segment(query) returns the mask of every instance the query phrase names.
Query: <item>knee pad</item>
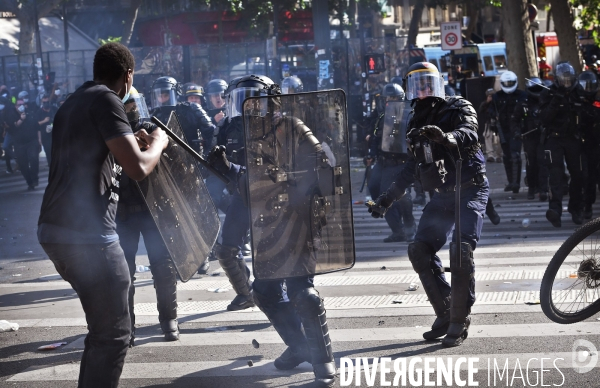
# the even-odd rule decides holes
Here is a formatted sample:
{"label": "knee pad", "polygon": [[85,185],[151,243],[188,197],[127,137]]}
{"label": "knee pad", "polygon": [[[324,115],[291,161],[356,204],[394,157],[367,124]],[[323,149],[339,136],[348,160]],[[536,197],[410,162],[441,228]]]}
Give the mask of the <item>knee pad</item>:
{"label": "knee pad", "polygon": [[255,286],[257,281],[253,282],[253,295],[254,301],[257,306],[262,311],[269,317],[269,316],[274,314],[278,311],[277,307],[278,303],[283,299],[280,293],[272,295],[266,295],[261,293],[257,291]]}
{"label": "knee pad", "polygon": [[433,252],[431,248],[425,243],[420,241],[416,241],[409,244],[408,247],[408,256],[411,263],[415,272],[419,273],[431,269],[431,264],[430,264]]}
{"label": "knee pad", "polygon": [[292,302],[298,312],[302,316],[318,316],[324,312],[324,307],[321,299],[319,294],[317,290],[311,287],[298,291],[293,297]]}
{"label": "knee pad", "polygon": [[451,269],[452,273],[471,273],[471,270],[474,266],[473,256],[473,252],[472,248],[470,244],[466,242],[462,242],[460,247],[461,251],[460,260],[458,255],[456,253],[456,243],[450,243],[450,261]]}
{"label": "knee pad", "polygon": [[164,259],[166,260],[159,262],[161,263],[151,265],[151,272],[153,277],[155,281],[159,282],[164,281],[171,281],[176,284],[176,271],[174,265],[170,259]]}

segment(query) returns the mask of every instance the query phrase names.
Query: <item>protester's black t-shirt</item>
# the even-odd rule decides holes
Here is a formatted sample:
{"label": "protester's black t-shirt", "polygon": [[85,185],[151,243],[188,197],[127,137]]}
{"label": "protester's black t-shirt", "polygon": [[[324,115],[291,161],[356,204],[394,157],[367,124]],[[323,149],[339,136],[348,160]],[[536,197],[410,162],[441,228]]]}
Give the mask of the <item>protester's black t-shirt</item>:
{"label": "protester's black t-shirt", "polygon": [[92,244],[109,242],[118,240],[115,221],[118,197],[118,183],[121,167],[115,164],[114,158],[106,145],[106,141],[118,137],[132,134],[121,100],[116,94],[105,86],[90,81],[85,83],[71,95],[57,111],[52,132],[52,157],[49,176],[49,182],[44,195],[39,221],[38,238],[41,243]]}
{"label": "protester's black t-shirt", "polygon": [[8,116],[10,117],[7,121],[7,130],[11,137],[13,144],[17,146],[31,143],[38,140],[38,126],[35,121],[34,112],[26,111],[26,117],[18,127],[16,123],[20,118],[21,113],[14,111]]}
{"label": "protester's black t-shirt", "polygon": [[[35,116],[35,120],[38,125],[38,131],[41,132],[42,136],[51,135],[51,132],[48,132],[47,127],[53,123],[54,118],[56,111],[56,107],[50,107],[48,111],[46,111],[40,107],[36,112]],[[38,123],[42,121],[47,117],[51,120],[43,124]]]}

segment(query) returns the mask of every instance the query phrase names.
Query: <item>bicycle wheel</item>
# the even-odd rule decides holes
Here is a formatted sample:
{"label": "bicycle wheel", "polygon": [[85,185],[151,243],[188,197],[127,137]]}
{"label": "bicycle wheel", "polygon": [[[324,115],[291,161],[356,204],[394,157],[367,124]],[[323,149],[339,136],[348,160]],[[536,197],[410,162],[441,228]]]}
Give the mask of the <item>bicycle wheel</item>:
{"label": "bicycle wheel", "polygon": [[569,324],[581,321],[600,311],[600,218],[596,218],[580,227],[562,244],[549,263],[541,283],[540,302],[543,311],[548,318],[555,322],[563,324]]}

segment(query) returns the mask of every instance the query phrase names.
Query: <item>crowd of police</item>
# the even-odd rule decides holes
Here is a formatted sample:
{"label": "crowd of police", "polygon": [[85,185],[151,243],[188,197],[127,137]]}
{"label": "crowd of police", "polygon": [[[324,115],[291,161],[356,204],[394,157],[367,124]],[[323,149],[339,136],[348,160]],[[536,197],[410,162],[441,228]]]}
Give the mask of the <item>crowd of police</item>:
{"label": "crowd of police", "polygon": [[[444,346],[459,346],[468,336],[471,307],[475,301],[473,255],[480,237],[485,213],[495,225],[501,221],[490,199],[486,163],[503,161],[508,183],[505,190],[518,194],[521,187],[521,150],[525,150],[528,199],[550,200],[547,218],[555,226],[561,226],[562,196],[569,191],[569,211],[577,224],[590,217],[595,197],[600,141],[595,129],[598,122],[598,81],[595,74],[586,71],[578,76],[567,62],[557,65],[553,83],[546,84],[536,77],[528,80],[527,91],[517,90],[517,76],[509,70],[500,76],[501,91],[490,90],[478,110],[446,84],[435,65],[425,62],[412,65],[403,79],[396,78],[384,88],[376,110],[371,117],[371,130],[366,139],[369,146],[364,161],[371,174],[367,184],[373,200],[366,204],[374,217],[384,217],[392,232],[383,242],[409,241],[408,256],[437,315],[431,329],[422,335],[429,340],[443,337]],[[233,311],[259,306],[288,347],[275,361],[275,368],[289,370],[306,361],[312,363],[317,384],[328,387],[334,384],[336,371],[324,304],[314,286],[314,275],[251,280],[251,272],[244,259],[244,250],[249,238],[250,216],[244,183],[246,156],[243,103],[250,97],[303,93],[302,83],[298,77],[286,77],[279,86],[266,76],[248,75],[231,80],[213,79],[205,87],[192,83],[181,85],[171,77],[159,77],[152,86],[149,110],[144,96],[136,91],[127,72],[121,76],[126,88],[106,82],[122,101],[126,119],[139,142],[159,129],[146,119],[153,115],[165,123],[174,111],[187,143],[219,173],[230,178],[232,185],[204,171],[207,189],[215,206],[225,214],[220,241],[214,245],[211,256],[219,262],[237,295],[226,308]],[[129,346],[135,345],[134,286],[136,267],[135,261],[140,235],[144,237],[156,292],[160,326],[168,342],[179,339],[177,316],[177,272],[161,234],[138,186],[139,174],[131,178],[119,170],[116,228],[128,271]],[[26,92],[19,93],[14,104],[5,88],[0,92],[1,124],[5,131],[4,148],[9,172],[13,145],[19,167],[30,189],[37,187],[40,145],[44,146],[52,174],[60,162],[52,162],[52,122],[56,111],[65,100],[41,93],[38,107],[27,100]],[[278,118],[265,138],[291,128],[308,147],[309,153],[325,164],[334,157],[328,145],[312,134],[317,130],[294,118]],[[453,229],[450,259],[452,286],[448,283],[438,254]],[[413,213],[413,203],[425,204],[426,192],[430,197],[417,226]],[[49,242],[54,234],[39,229],[40,243],[51,253]],[[206,274],[211,263],[206,256],[197,272]],[[410,187],[417,192],[413,201]]]}

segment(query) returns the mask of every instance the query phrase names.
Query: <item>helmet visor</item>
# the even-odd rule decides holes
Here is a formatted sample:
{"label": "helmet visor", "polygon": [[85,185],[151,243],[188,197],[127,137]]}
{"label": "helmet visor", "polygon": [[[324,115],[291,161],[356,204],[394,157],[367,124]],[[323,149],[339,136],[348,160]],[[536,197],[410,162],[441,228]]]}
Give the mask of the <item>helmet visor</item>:
{"label": "helmet visor", "polygon": [[575,71],[573,67],[568,63],[561,63],[557,65],[555,78],[558,85],[563,87],[568,88],[572,87],[575,83],[576,79]]}
{"label": "helmet visor", "polygon": [[219,92],[215,93],[208,93],[208,109],[221,109],[225,107],[226,103],[226,95],[222,92]]}
{"label": "helmet visor", "polygon": [[[232,90],[228,97],[227,114],[230,120],[238,116],[242,116],[243,112],[243,102],[250,97],[265,96],[267,95],[265,91],[261,89],[253,87],[243,87]],[[247,114],[265,116],[267,111],[267,99],[256,99],[252,105],[251,111],[245,113]]]}
{"label": "helmet visor", "polygon": [[593,93],[593,92],[597,92],[598,88],[598,80],[593,78],[587,78],[583,79],[580,79],[579,82],[580,86],[582,87],[583,91]]}
{"label": "helmet visor", "polygon": [[152,99],[151,103],[153,108],[156,108],[164,106],[176,106],[177,102],[177,97],[175,89],[163,89],[159,88],[152,91]]}
{"label": "helmet visor", "polygon": [[445,96],[443,77],[439,73],[420,71],[422,72],[416,71],[408,75],[406,85],[407,83],[406,97],[408,100],[419,99],[429,97],[435,97],[444,98]]}
{"label": "helmet visor", "polygon": [[131,98],[125,102],[124,107],[128,117],[133,116],[134,113],[139,119],[149,119],[150,117],[149,111],[143,95],[144,94],[136,94],[131,96]]}

